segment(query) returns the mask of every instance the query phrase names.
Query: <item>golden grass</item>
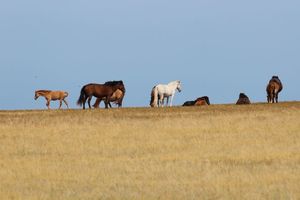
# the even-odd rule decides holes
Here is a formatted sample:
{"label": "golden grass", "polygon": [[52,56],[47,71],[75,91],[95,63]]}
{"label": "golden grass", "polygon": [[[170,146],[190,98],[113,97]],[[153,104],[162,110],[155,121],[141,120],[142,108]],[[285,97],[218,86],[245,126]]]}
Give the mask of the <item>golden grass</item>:
{"label": "golden grass", "polygon": [[243,106],[229,105],[213,105],[204,107],[142,108],[129,108],[105,110],[99,110],[5,111],[0,111],[0,199],[193,199],[300,199],[300,102],[289,102],[271,105],[265,104],[256,104]]}

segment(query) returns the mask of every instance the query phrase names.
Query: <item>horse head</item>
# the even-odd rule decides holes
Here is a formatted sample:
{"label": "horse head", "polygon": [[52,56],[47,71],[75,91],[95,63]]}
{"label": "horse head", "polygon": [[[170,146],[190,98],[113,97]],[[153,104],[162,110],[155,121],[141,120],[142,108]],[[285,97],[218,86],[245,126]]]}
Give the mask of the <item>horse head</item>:
{"label": "horse head", "polygon": [[181,90],[181,82],[179,81],[177,81],[177,88],[175,88],[179,91],[177,92],[181,92],[182,88]]}
{"label": "horse head", "polygon": [[36,92],[35,90],[35,94],[34,99],[37,100],[40,95],[37,90]]}
{"label": "horse head", "polygon": [[240,93],[239,96],[239,98],[248,98],[244,93]]}

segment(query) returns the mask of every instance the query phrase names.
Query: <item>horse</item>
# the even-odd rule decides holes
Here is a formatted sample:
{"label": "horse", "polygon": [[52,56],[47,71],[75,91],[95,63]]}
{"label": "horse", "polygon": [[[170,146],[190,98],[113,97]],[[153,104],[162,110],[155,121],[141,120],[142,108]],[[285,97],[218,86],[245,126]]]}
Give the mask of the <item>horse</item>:
{"label": "horse", "polygon": [[240,93],[239,96],[239,98],[237,102],[236,101],[236,105],[248,104],[252,104],[251,103],[249,99],[248,96],[243,93]]}
{"label": "horse", "polygon": [[[110,103],[111,102],[112,102],[118,105],[118,107],[122,107],[122,102],[125,95],[125,92],[122,92],[121,90],[117,89],[112,95],[110,98],[110,102],[108,103],[111,109],[112,107]],[[99,106],[102,100],[105,101],[105,97],[101,98],[97,98],[93,106],[95,108],[99,108]],[[105,82],[104,85],[113,85],[119,82],[117,81],[107,81],[109,82]],[[125,91],[125,89],[123,90]]]}
{"label": "horse", "polygon": [[199,106],[206,105],[210,105],[209,97],[207,96],[202,96],[204,97],[200,97],[193,101],[187,101],[181,106]]}
{"label": "horse", "polygon": [[81,106],[83,105],[83,109],[85,109],[85,104],[87,99],[88,101],[89,108],[91,108],[91,107],[90,103],[93,96],[94,96],[98,98],[105,98],[105,106],[106,110],[108,107],[108,103],[109,103],[114,92],[119,89],[120,90],[124,93],[125,93],[125,88],[123,82],[124,81],[115,81],[111,84],[101,84],[91,83],[83,86],[81,90],[80,95],[77,102],[78,105]]}
{"label": "horse", "polygon": [[[125,94],[120,90],[118,88],[112,95],[110,99],[110,101],[108,104],[110,107],[111,109],[112,107],[112,106],[110,102],[111,102],[112,102],[117,105],[119,106],[117,107],[122,107],[122,102]],[[103,98],[97,98],[94,104],[93,105],[94,108],[99,108],[99,106],[102,100],[105,101],[105,97]]]}
{"label": "horse", "polygon": [[199,98],[198,97],[195,101],[195,105],[194,103],[195,106],[210,105],[210,102],[208,96],[204,96]]}
{"label": "horse", "polygon": [[279,78],[277,77],[279,76],[272,76],[272,78],[269,82],[266,88],[267,96],[267,102],[270,103],[275,103],[275,100],[277,104],[278,102],[278,94],[282,91],[283,87],[283,86]]}
{"label": "horse", "polygon": [[181,106],[194,106],[195,105],[195,101],[188,101],[184,102],[185,103]]}
{"label": "horse", "polygon": [[37,90],[36,92],[35,90],[35,95],[34,99],[36,100],[41,96],[45,97],[46,101],[46,105],[50,110],[50,101],[53,100],[51,101],[59,100],[60,102],[60,104],[59,109],[60,109],[62,105],[62,100],[66,105],[69,109],[67,101],[64,99],[68,96],[68,92],[64,91],[60,91],[42,90]]}
{"label": "horse", "polygon": [[166,85],[162,84],[159,84],[153,87],[151,93],[150,107],[163,107],[164,105],[164,98],[168,98],[167,99],[166,107],[167,105],[168,107],[169,99],[171,96],[170,105],[169,104],[170,108],[172,106],[172,102],[177,88],[178,92],[181,92],[181,82],[178,80],[170,82]]}

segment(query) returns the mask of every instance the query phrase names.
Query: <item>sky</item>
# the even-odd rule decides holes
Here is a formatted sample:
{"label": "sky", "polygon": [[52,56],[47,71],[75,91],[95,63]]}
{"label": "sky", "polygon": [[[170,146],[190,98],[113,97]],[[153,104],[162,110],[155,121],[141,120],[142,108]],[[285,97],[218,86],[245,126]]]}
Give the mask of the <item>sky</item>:
{"label": "sky", "polygon": [[[279,100],[284,101],[300,100],[299,78],[300,70],[300,0],[254,0],[250,1],[232,0],[150,0],[112,0],[108,1],[96,0],[44,0],[10,0],[0,2],[0,110],[29,109],[46,109],[44,99],[33,100],[34,91],[38,89],[65,90],[69,92],[68,102],[71,108],[79,108],[76,104],[82,86],[89,83],[103,83],[110,80],[123,80],[126,88],[126,95],[123,103],[125,107],[136,107],[149,106],[150,93],[153,86],[160,83],[165,84],[174,80],[182,80],[182,92],[175,94],[173,105],[181,105],[188,100],[193,100],[201,96],[209,96],[211,104],[235,103],[240,92],[246,93],[252,102],[266,102],[265,88],[272,75],[278,75],[285,87],[279,96]],[[58,102],[51,102],[51,107],[58,108]]]}

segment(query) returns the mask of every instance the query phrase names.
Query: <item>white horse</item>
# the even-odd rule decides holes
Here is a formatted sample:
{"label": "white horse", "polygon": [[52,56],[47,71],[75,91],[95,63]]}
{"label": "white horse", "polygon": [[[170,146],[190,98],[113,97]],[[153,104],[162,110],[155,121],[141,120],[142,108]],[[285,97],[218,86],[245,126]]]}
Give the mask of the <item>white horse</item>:
{"label": "white horse", "polygon": [[164,105],[164,98],[167,98],[167,102],[166,106],[168,106],[169,101],[169,97],[171,97],[170,104],[169,106],[172,106],[172,102],[176,91],[176,88],[180,93],[181,91],[181,82],[177,80],[171,82],[166,85],[162,84],[157,84],[159,85],[154,86],[151,92],[151,97],[150,106],[153,107],[161,106],[162,108]]}

